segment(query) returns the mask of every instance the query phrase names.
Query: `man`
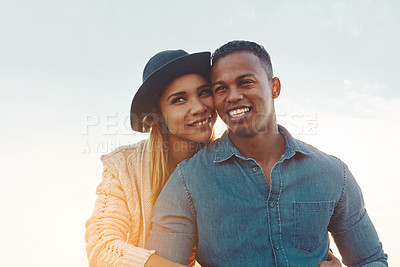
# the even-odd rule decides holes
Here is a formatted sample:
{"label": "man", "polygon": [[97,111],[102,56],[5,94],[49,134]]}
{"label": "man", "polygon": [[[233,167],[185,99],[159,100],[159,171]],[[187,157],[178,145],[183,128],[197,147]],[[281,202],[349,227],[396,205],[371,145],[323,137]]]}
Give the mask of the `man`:
{"label": "man", "polygon": [[281,87],[279,79],[273,76],[270,57],[263,47],[255,43],[244,41],[232,41],[215,50],[212,60],[211,80],[215,104],[218,113],[227,126],[227,132],[218,140],[204,148],[192,158],[179,165],[165,186],[156,203],[153,213],[153,229],[145,246],[156,250],[157,254],[186,265],[193,246],[197,246],[196,259],[203,266],[316,266],[327,257],[329,246],[328,230],[332,234],[345,264],[351,266],[387,266],[387,256],[384,252],[373,225],[365,209],[361,192],[355,180],[345,164],[335,157],[324,154],[315,148],[293,138],[284,127],[277,125],[274,104],[274,100],[279,96]]}

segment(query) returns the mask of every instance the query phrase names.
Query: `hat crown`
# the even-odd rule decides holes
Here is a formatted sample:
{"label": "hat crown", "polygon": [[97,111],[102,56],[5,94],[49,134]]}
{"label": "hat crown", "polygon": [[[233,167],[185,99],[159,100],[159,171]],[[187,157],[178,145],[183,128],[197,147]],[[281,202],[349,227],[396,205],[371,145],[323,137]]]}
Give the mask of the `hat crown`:
{"label": "hat crown", "polygon": [[201,75],[203,77],[207,80],[209,78],[210,68],[210,52],[202,52],[190,54],[180,48],[179,50],[169,50],[160,52],[152,57],[147,63],[143,71],[143,83],[137,91],[132,101],[131,108],[131,114],[130,118],[131,126],[134,131],[146,132],[150,129],[150,125],[145,121],[146,115],[147,115],[153,112],[152,107],[155,97],[158,97],[169,83],[175,79],[181,76],[192,73]]}
{"label": "hat crown", "polygon": [[155,55],[149,60],[144,69],[143,74],[143,82],[144,82],[155,72],[160,69],[164,66],[173,61],[184,56],[186,56],[189,54],[185,51],[180,49],[178,50],[168,50],[160,52]]}

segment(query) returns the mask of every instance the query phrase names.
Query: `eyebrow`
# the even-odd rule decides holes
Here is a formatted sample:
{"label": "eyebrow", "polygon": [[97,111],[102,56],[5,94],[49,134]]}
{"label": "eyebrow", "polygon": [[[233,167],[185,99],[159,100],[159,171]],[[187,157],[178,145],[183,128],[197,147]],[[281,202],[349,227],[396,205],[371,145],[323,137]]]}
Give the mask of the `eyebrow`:
{"label": "eyebrow", "polygon": [[218,82],[213,83],[212,82],[211,87],[213,87],[218,84],[223,84],[223,82],[222,81],[218,81]]}
{"label": "eyebrow", "polygon": [[[172,97],[181,95],[185,95],[187,93],[184,91],[179,91],[181,92],[177,92],[172,94],[168,96],[167,100],[168,100]],[[201,90],[210,86],[207,82],[206,84],[204,84],[196,88],[197,90]]]}
{"label": "eyebrow", "polygon": [[184,95],[187,93],[183,91],[179,92],[177,92],[172,94],[168,96],[167,100],[168,100],[172,97],[180,95]]}
{"label": "eyebrow", "polygon": [[247,73],[242,75],[241,75],[236,78],[236,80],[240,80],[248,76],[255,77],[255,74],[251,73]]}
{"label": "eyebrow", "polygon": [[211,86],[209,85],[211,84],[208,83],[204,84],[198,87],[197,90],[200,90],[205,88],[209,88]]}
{"label": "eyebrow", "polygon": [[[248,76],[255,77],[255,74],[251,73],[247,73],[242,75],[241,75],[235,78],[235,80],[239,80],[243,79],[243,78]],[[224,82],[220,81],[216,81],[218,82],[212,83],[212,87],[213,87],[218,84],[224,84]]]}

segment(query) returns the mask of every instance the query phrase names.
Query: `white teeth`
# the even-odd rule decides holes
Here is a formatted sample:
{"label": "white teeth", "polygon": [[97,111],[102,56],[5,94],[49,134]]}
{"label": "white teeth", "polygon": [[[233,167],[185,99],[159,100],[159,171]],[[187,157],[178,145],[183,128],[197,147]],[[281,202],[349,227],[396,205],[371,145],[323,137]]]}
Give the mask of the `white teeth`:
{"label": "white teeth", "polygon": [[211,115],[203,121],[198,122],[190,124],[187,124],[192,127],[198,126],[201,126],[210,122],[213,116]]}
{"label": "white teeth", "polygon": [[206,120],[198,122],[191,124],[191,126],[200,126],[205,124],[209,121],[208,120],[207,118]]}
{"label": "white teeth", "polygon": [[250,109],[248,108],[241,108],[239,109],[234,110],[230,111],[229,110],[229,114],[230,116],[235,118],[243,116],[245,113],[249,112]]}

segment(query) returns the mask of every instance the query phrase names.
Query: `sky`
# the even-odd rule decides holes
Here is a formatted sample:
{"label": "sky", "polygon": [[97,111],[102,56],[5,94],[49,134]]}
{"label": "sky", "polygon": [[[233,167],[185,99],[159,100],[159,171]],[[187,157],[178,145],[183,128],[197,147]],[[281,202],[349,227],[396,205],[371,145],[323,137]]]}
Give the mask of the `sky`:
{"label": "sky", "polygon": [[237,39],[250,40],[262,44],[271,55],[275,76],[280,78],[282,85],[281,95],[275,100],[278,122],[288,128],[295,137],[343,160],[355,176],[363,192],[367,210],[376,228],[391,266],[400,266],[398,222],[400,218],[398,192],[400,175],[397,169],[400,131],[400,51],[400,2],[394,0],[388,1],[357,0],[351,1],[201,1],[135,1],[131,0],[11,1],[0,0],[0,141],[2,151],[0,158],[2,172],[0,192],[0,256],[3,266],[88,266],[85,248],[85,222],[93,211],[96,187],[101,180],[102,165],[99,157],[121,145],[134,143],[148,136],[132,132],[129,126],[129,110],[132,97],[141,84],[144,65],[156,53],[162,50],[182,48],[189,52],[212,51],[228,41]]}

